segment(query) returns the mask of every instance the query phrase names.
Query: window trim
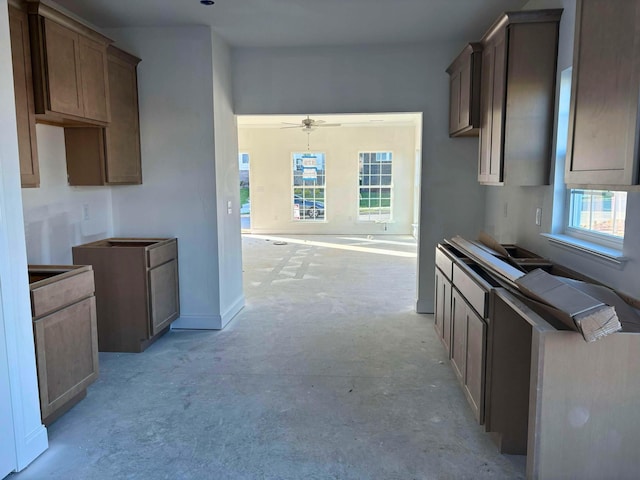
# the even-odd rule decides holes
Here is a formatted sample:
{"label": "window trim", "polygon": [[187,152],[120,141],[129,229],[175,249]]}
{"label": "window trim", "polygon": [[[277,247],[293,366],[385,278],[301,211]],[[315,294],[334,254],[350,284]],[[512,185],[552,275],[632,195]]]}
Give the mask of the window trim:
{"label": "window trim", "polygon": [[[393,150],[389,149],[362,149],[357,152],[356,172],[358,180],[356,204],[356,215],[357,223],[368,224],[389,224],[394,222],[394,207],[395,185],[394,187],[395,171],[394,165],[395,163],[395,154]],[[362,188],[366,188],[377,187],[377,186],[363,186],[359,184],[360,172],[360,159],[361,155],[367,153],[369,154],[374,153],[386,153],[391,155],[391,185],[380,185],[380,187],[389,188],[390,190],[390,207],[389,218],[386,220],[380,220],[372,219],[362,220],[360,217],[360,192]]]}
{"label": "window trim", "polygon": [[[308,151],[304,152],[300,151],[292,151],[290,157],[290,161],[289,165],[290,169],[290,216],[291,222],[298,223],[309,223],[314,224],[323,223],[327,223],[327,156],[326,151]],[[323,156],[324,166],[324,185],[320,186],[315,186],[295,185],[294,174],[295,168],[295,155],[306,155],[304,154]],[[308,218],[304,215],[296,219],[294,215],[295,205],[294,197],[296,188],[305,189],[324,189],[324,197],[323,202],[325,206],[322,218],[318,217],[314,218]]]}
{"label": "window trim", "polygon": [[[564,218],[564,235],[575,238],[583,242],[587,242],[622,252],[624,244],[624,236],[620,237],[613,235],[584,228],[576,227],[570,225],[571,207],[571,194],[572,190],[577,189],[589,191],[594,190],[603,190],[595,188],[574,188],[567,185],[566,190]],[[616,192],[613,189],[608,191]]]}

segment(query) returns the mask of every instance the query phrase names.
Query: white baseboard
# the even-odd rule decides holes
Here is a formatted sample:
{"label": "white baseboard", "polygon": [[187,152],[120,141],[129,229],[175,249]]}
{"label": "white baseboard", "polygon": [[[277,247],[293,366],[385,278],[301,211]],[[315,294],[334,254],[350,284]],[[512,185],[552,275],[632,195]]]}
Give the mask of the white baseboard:
{"label": "white baseboard", "polygon": [[243,295],[242,295],[222,314],[221,318],[222,328],[223,328],[243,309],[245,304],[245,299]]}
{"label": "white baseboard", "polygon": [[171,324],[171,329],[183,329],[206,330],[218,330],[222,329],[222,320],[220,315],[201,316],[195,315],[182,315]]}
{"label": "white baseboard", "polygon": [[434,309],[433,304],[433,302],[424,301],[419,299],[417,302],[416,307],[416,311],[417,313],[426,314],[432,314]]}

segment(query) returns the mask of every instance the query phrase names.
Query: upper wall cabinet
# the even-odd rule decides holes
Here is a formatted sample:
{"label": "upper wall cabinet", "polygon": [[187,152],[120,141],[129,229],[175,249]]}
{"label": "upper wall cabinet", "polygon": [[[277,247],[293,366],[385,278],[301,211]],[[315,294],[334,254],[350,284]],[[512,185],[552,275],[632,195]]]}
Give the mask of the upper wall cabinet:
{"label": "upper wall cabinet", "polygon": [[21,4],[12,2],[9,7],[9,20],[14,86],[19,156],[22,187],[38,187],[40,182],[35,131],[35,121],[29,35],[27,14]]}
{"label": "upper wall cabinet", "polygon": [[450,114],[449,133],[450,137],[465,136],[475,136],[479,135],[480,115],[480,92],[481,52],[482,48],[480,43],[469,43],[447,69],[450,79]]}
{"label": "upper wall cabinet", "polygon": [[573,74],[565,181],[569,184],[625,186],[638,184],[638,112],[640,73],[640,1],[581,0],[577,3]]}
{"label": "upper wall cabinet", "polygon": [[479,183],[498,185],[506,184],[523,186],[548,184],[551,159],[559,21],[562,9],[508,12],[500,17],[482,39],[481,111],[480,126]]}
{"label": "upper wall cabinet", "polygon": [[140,59],[110,45],[108,49],[108,84],[110,92],[110,101],[111,121],[106,128],[94,127],[65,127],[65,140],[68,180],[70,185],[138,184],[142,183],[136,66]]}
{"label": "upper wall cabinet", "polygon": [[106,125],[110,120],[108,83],[107,78],[107,46],[111,43],[109,39],[39,2],[28,2],[34,84],[35,112],[39,121],[64,125],[85,124]]}

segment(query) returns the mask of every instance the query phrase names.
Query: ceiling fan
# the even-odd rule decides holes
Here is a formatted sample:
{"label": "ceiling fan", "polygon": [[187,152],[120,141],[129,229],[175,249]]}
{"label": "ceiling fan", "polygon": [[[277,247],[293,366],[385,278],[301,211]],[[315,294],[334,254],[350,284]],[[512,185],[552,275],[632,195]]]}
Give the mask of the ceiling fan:
{"label": "ceiling fan", "polygon": [[342,125],[338,123],[327,123],[323,120],[318,120],[312,119],[308,116],[299,123],[282,122],[285,126],[281,127],[282,129],[293,128],[300,128],[304,131],[310,133],[308,132],[314,131],[316,127],[337,127]]}

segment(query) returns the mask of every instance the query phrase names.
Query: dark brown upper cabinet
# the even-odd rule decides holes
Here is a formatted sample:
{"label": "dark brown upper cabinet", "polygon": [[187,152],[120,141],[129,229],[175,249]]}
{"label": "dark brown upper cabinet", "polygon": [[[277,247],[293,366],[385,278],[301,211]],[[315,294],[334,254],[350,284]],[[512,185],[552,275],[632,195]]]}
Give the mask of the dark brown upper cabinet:
{"label": "dark brown upper cabinet", "polygon": [[565,183],[575,185],[624,187],[638,184],[638,130],[640,67],[640,1],[581,0],[577,2],[575,42],[568,143],[565,172]]}
{"label": "dark brown upper cabinet", "polygon": [[27,14],[23,4],[16,2],[9,2],[9,21],[14,87],[16,111],[16,117],[21,180],[22,187],[38,187],[40,183],[35,126],[35,120],[29,35]]}
{"label": "dark brown upper cabinet", "polygon": [[480,183],[492,185],[544,185],[549,183],[552,145],[559,21],[562,13],[561,9],[510,12],[503,14],[481,39],[482,51],[480,142],[478,178]]}
{"label": "dark brown upper cabinet", "polygon": [[450,111],[449,133],[450,137],[465,136],[478,136],[480,123],[480,82],[482,54],[482,47],[480,43],[469,43],[446,70],[450,77]]}
{"label": "dark brown upper cabinet", "polygon": [[37,121],[61,125],[80,125],[84,124],[105,125],[110,121],[108,77],[107,72],[107,46],[111,43],[109,39],[42,3],[35,1],[28,4],[34,86],[35,111]]}
{"label": "dark brown upper cabinet", "polygon": [[142,184],[140,142],[136,67],[140,59],[111,45],[108,49],[108,85],[110,92],[110,101],[111,121],[106,128],[94,127],[65,127],[65,143],[68,179],[69,184],[74,186],[87,185]]}

